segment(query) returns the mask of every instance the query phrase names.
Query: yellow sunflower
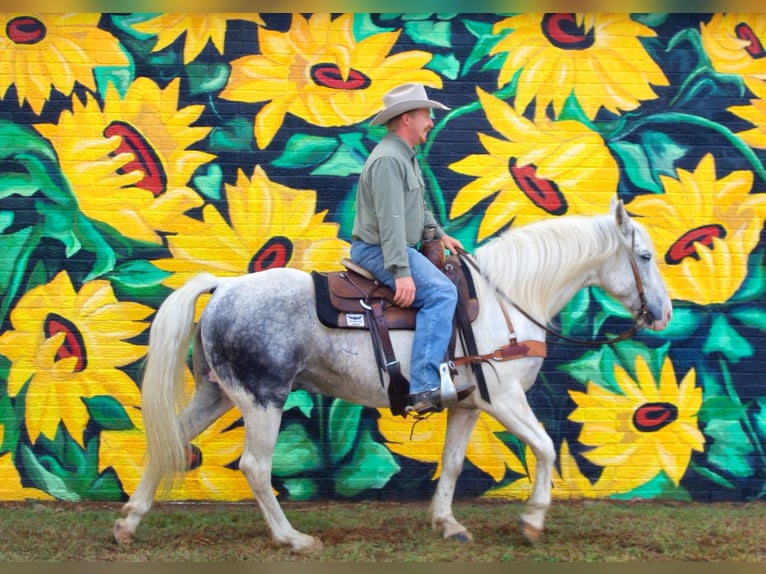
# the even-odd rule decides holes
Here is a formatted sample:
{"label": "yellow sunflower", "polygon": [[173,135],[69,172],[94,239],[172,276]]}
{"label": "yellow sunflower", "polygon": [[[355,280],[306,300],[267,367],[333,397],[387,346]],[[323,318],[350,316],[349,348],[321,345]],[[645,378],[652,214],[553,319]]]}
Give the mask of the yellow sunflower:
{"label": "yellow sunflower", "polygon": [[192,126],[202,113],[203,106],[195,105],[177,109],[179,80],[172,80],[164,90],[149,78],[139,78],[130,87],[122,99],[112,85],[107,89],[103,108],[89,95],[83,105],[75,98],[72,111],[63,111],[58,124],[37,124],[36,129],[51,142],[60,160],[61,168],[73,189],[83,213],[90,218],[106,223],[125,236],[158,244],[163,241],[157,231],[166,230],[171,221],[182,218],[183,211],[201,205],[202,200],[195,191],[187,186],[196,169],[216,156],[189,148],[208,135],[210,128]]}
{"label": "yellow sunflower", "polygon": [[4,98],[11,84],[15,86],[20,104],[28,102],[36,115],[40,114],[53,89],[69,97],[77,82],[95,92],[96,86],[93,71],[96,66],[127,66],[129,61],[116,37],[98,27],[101,13],[37,14],[4,14],[0,20],[4,33],[0,35],[0,95]]}
{"label": "yellow sunflower", "polygon": [[[233,407],[218,419],[195,439],[189,452],[190,469],[184,475],[182,483],[162,498],[168,500],[207,500],[234,501],[253,498],[253,493],[244,475],[236,466],[244,444],[244,427],[238,422],[242,415]],[[117,474],[126,493],[131,494],[135,491],[146,464],[145,455],[146,446],[143,421],[140,411],[129,407],[128,412],[135,429],[120,431],[102,430],[99,457],[99,472],[111,466]],[[192,375],[187,372],[187,386],[193,387]]]}
{"label": "yellow sunflower", "polygon": [[[378,420],[378,428],[385,440],[385,444],[390,451],[415,460],[437,464],[433,479],[437,479],[441,472],[441,459],[447,423],[447,412],[434,414],[426,420],[418,422],[413,431],[413,421],[392,416],[388,410],[379,410],[381,416]],[[508,467],[514,469],[518,463],[518,458],[496,434],[506,430],[501,424],[485,413],[481,413],[470,439],[465,457],[478,468],[489,475],[496,481],[501,481]]]}
{"label": "yellow sunflower", "polygon": [[766,33],[766,13],[719,13],[713,15],[708,24],[701,23],[700,28],[703,47],[709,58],[712,66],[716,71],[727,74],[735,74],[741,76],[746,85],[760,98],[766,98],[766,68],[764,64]]}
{"label": "yellow sunflower", "polygon": [[[563,439],[558,459],[560,471],[554,467],[552,481],[552,497],[556,499],[592,499],[610,494],[594,487],[586,476],[582,474],[573,455],[571,455],[567,441]],[[537,461],[531,449],[525,445],[524,454],[525,463],[518,459],[508,467],[521,477],[504,486],[490,490],[483,496],[487,498],[516,499],[526,500],[532,494],[533,479],[537,470]]]}
{"label": "yellow sunflower", "polygon": [[505,102],[477,88],[478,96],[489,122],[502,138],[479,133],[479,140],[488,153],[471,155],[449,165],[453,171],[476,178],[457,192],[450,211],[450,218],[457,218],[484,200],[495,195],[483,215],[477,238],[480,241],[496,233],[512,220],[514,225],[523,225],[549,216],[602,213],[606,209],[617,188],[619,173],[617,164],[600,136],[579,122],[573,121],[552,121],[543,117],[533,122],[523,117]]}
{"label": "yellow sunflower", "polygon": [[623,493],[647,483],[662,471],[677,485],[686,471],[693,451],[703,451],[704,437],[698,427],[697,416],[702,403],[702,388],[695,386],[696,378],[694,369],[690,370],[678,385],[671,360],[665,357],[658,382],[654,377],[645,359],[638,355],[635,364],[635,379],[616,363],[614,369],[615,378],[622,393],[611,392],[589,381],[585,392],[568,391],[577,406],[568,418],[583,425],[579,437],[580,443],[594,447],[583,455],[593,463],[602,466],[611,483]]}
{"label": "yellow sunflower", "polygon": [[749,106],[734,106],[727,109],[729,111],[753,124],[753,128],[738,133],[743,141],[754,148],[762,149],[766,149],[766,99],[752,99]]}
{"label": "yellow sunflower", "polygon": [[185,33],[184,54],[184,64],[191,62],[200,54],[210,41],[221,55],[224,51],[224,43],[227,26],[227,22],[234,19],[252,21],[260,25],[264,25],[262,18],[256,13],[224,13],[220,14],[208,13],[171,13],[159,15],[143,22],[133,24],[132,27],[139,32],[157,35],[157,42],[151,51],[160,51],[173,43],[179,37]]}
{"label": "yellow sunflower", "polygon": [[627,207],[632,214],[641,216],[644,223],[651,231],[657,251],[661,256],[658,262],[661,272],[665,278],[671,298],[688,301],[702,305],[725,303],[743,283],[748,271],[747,264],[749,253],[758,245],[766,214],[766,194],[751,194],[754,173],[747,171],[735,171],[720,179],[716,179],[715,161],[711,154],[706,154],[694,172],[678,169],[678,180],[660,174],[664,190],[664,194],[649,194],[636,197]]}
{"label": "yellow sunflower", "polygon": [[137,361],[145,354],[145,347],[126,342],[144,331],[148,324],[145,319],[153,312],[151,308],[137,303],[117,301],[108,281],[96,280],[86,283],[76,293],[67,273],[63,270],[47,284],[30,289],[19,301],[10,314],[12,328],[0,335],[0,351],[11,363],[8,379],[8,393],[15,397],[28,382],[25,410],[25,422],[32,443],[43,433],[49,440],[54,438],[59,422],[63,422],[72,437],[83,447],[82,433],[90,417],[82,398],[108,394],[126,406],[137,405],[140,400],[138,386],[119,368]]}
{"label": "yellow sunflower", "polygon": [[[5,501],[22,501],[32,499],[38,499],[53,500],[53,497],[45,492],[36,488],[31,488],[23,486],[18,471],[13,462],[13,459],[10,453],[0,454],[0,500]],[[2,435],[0,435],[0,444],[1,440]]]}
{"label": "yellow sunflower", "polygon": [[568,98],[573,94],[589,119],[594,119],[601,106],[616,114],[637,108],[644,101],[658,97],[649,85],[666,86],[668,82],[659,66],[652,59],[640,42],[641,37],[655,37],[655,31],[635,21],[626,13],[593,14],[551,13],[541,14],[526,13],[501,20],[494,25],[493,34],[499,34],[511,30],[492,50],[491,54],[508,53],[498,77],[498,87],[506,85],[520,69],[515,108],[522,113],[534,98],[537,119],[543,116],[548,105],[552,102],[554,115],[558,116]]}
{"label": "yellow sunflower", "polygon": [[229,207],[228,220],[211,204],[203,208],[203,221],[193,221],[177,227],[176,234],[168,236],[168,246],[173,258],[153,261],[158,268],[175,273],[163,282],[174,290],[202,270],[222,276],[239,275],[275,267],[289,267],[308,271],[313,269],[327,271],[339,268],[341,259],[348,255],[349,244],[337,237],[338,224],[323,221],[326,212],[315,213],[316,191],[294,189],[272,182],[260,166],[256,166],[250,180],[240,169],[236,185],[226,185],[226,199]]}
{"label": "yellow sunflower", "polygon": [[429,52],[410,50],[387,56],[397,41],[400,32],[387,32],[376,34],[357,42],[353,33],[353,14],[340,15],[333,20],[330,13],[314,13],[308,19],[294,12],[290,29],[286,32],[272,31],[260,27],[257,35],[261,54],[244,56],[233,61],[230,78],[220,97],[224,99],[247,102],[267,102],[255,117],[254,133],[259,149],[267,147],[282,124],[285,114],[290,113],[314,125],[323,127],[353,125],[381,110],[383,95],[392,88],[405,82],[418,82],[428,86],[441,87],[441,79],[435,72],[422,69],[433,57]]}

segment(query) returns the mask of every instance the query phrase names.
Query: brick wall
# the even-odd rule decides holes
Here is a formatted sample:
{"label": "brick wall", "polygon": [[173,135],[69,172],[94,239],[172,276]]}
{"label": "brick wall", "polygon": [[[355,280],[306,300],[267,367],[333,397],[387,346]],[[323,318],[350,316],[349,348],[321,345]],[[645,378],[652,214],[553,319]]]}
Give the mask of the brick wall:
{"label": "brick wall", "polygon": [[[436,113],[430,139],[420,150],[431,208],[443,227],[471,250],[510,228],[545,218],[604,212],[615,196],[650,230],[674,306],[672,325],[660,333],[642,332],[629,341],[599,348],[554,344],[529,399],[559,453],[553,496],[717,500],[762,498],[766,487],[766,390],[764,383],[764,215],[766,211],[766,87],[762,76],[766,22],[763,14],[422,14],[82,14],[4,14],[0,44],[0,500],[36,498],[123,500],[133,491],[141,472],[144,445],[139,385],[152,316],[165,297],[202,269],[227,277],[276,266],[332,270],[349,250],[356,180],[364,160],[383,132],[368,123],[388,89],[403,82],[420,82],[452,111]],[[300,392],[289,399],[274,461],[274,485],[283,499],[340,498],[425,499],[434,487],[446,414],[419,423],[410,441],[411,422],[378,411]],[[481,415],[458,487],[459,496],[527,497],[534,456],[489,417]],[[236,465],[244,436],[238,412],[231,410],[195,440],[192,469],[174,498],[237,500],[253,497]],[[556,317],[556,327],[577,338],[599,338],[627,325],[626,315],[596,289],[585,289]]]}

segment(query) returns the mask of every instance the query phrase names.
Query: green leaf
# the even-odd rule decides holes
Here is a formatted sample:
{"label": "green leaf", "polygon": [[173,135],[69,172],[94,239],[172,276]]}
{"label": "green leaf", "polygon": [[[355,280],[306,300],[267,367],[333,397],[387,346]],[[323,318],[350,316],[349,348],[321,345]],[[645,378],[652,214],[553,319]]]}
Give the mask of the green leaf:
{"label": "green leaf", "polygon": [[314,480],[306,478],[286,478],[281,482],[288,493],[289,500],[296,501],[305,501],[315,499],[318,493],[318,488]]}
{"label": "green leaf", "polygon": [[748,340],[742,337],[729,323],[726,317],[719,314],[714,319],[706,340],[703,347],[703,352],[710,354],[717,352],[724,354],[731,362],[736,363],[743,358],[752,357],[754,353],[754,349]]}
{"label": "green leaf", "polygon": [[717,473],[707,468],[691,462],[690,466],[693,470],[716,484],[725,488],[734,489],[734,484]]}
{"label": "green leaf", "polygon": [[161,282],[171,274],[156,267],[153,263],[143,260],[138,259],[127,261],[119,265],[111,272],[107,274],[109,280],[130,288],[142,288],[153,287],[161,284]]}
{"label": "green leaf", "polygon": [[748,477],[753,475],[753,470],[748,460],[754,449],[750,440],[739,421],[717,419],[711,421],[705,426],[704,433],[713,439],[708,451],[707,456],[710,463],[736,477]]}
{"label": "green leaf", "polygon": [[103,395],[82,399],[92,419],[105,430],[112,430],[117,431],[134,429],[134,426],[124,407],[114,397]]}
{"label": "green leaf", "polygon": [[691,501],[691,497],[686,489],[676,486],[664,471],[660,471],[654,478],[640,486],[626,493],[612,495],[610,498],[630,500],[638,498],[641,499],[650,499],[659,498],[669,500]]}
{"label": "green leaf", "polygon": [[426,67],[437,72],[448,79],[455,80],[459,76],[460,68],[460,61],[451,53],[446,55],[438,54],[434,54],[433,57]]}
{"label": "green leaf", "polygon": [[662,191],[661,185],[654,180],[650,163],[648,158],[642,146],[634,143],[622,141],[608,143],[609,146],[621,159],[629,179],[636,187],[658,193]]}
{"label": "green leaf", "polygon": [[290,393],[282,410],[287,411],[293,408],[298,408],[305,417],[310,418],[314,405],[314,400],[311,394],[304,390],[297,390]]}
{"label": "green leaf", "polygon": [[242,117],[235,117],[225,122],[222,126],[214,126],[209,135],[210,145],[210,152],[223,151],[252,151],[254,143],[253,121]]}
{"label": "green leaf", "polygon": [[197,189],[205,196],[211,199],[218,200],[221,198],[221,192],[223,176],[223,172],[221,166],[215,162],[201,167],[198,171],[206,170],[204,175],[202,174],[195,175],[192,180]]}
{"label": "green leaf", "polygon": [[230,70],[228,65],[218,62],[208,63],[195,61],[186,65],[185,69],[188,80],[190,93],[193,95],[220,91],[225,86],[229,76]]}
{"label": "green leaf", "polygon": [[440,21],[436,22],[428,20],[420,21],[409,21],[405,23],[404,28],[405,33],[411,37],[416,43],[428,46],[451,47],[451,22]]}
{"label": "green leaf", "polygon": [[354,453],[353,459],[349,465],[344,466],[336,476],[335,487],[336,492],[342,496],[352,497],[368,489],[379,489],[385,486],[393,475],[399,471],[400,467],[389,450],[384,446],[374,441],[369,430],[365,430]]}
{"label": "green leaf", "polygon": [[766,311],[755,307],[746,307],[732,310],[729,315],[747,326],[753,328],[763,331],[766,331]]}
{"label": "green leaf", "polygon": [[764,264],[764,254],[753,252],[750,257],[748,263],[748,273],[746,279],[731,299],[732,302],[744,302],[754,300],[761,300],[766,292],[766,264]]}
{"label": "green leaf", "polygon": [[708,422],[716,420],[733,421],[737,421],[742,420],[745,416],[747,411],[747,407],[725,396],[716,396],[704,401],[698,414],[698,419],[703,422]]}
{"label": "green leaf", "polygon": [[334,400],[330,408],[328,425],[329,429],[329,441],[331,449],[331,459],[332,463],[336,463],[348,454],[353,447],[359,430],[359,423],[364,407],[341,400]]}
{"label": "green leaf", "polygon": [[301,424],[294,423],[288,425],[280,432],[273,456],[273,475],[280,477],[286,477],[321,468],[321,459],[318,448]]}
{"label": "green leaf", "polygon": [[492,33],[493,23],[477,22],[470,20],[464,20],[463,23],[468,31],[477,38],[471,51],[464,63],[462,75],[468,74],[474,65],[485,58],[489,57],[490,52],[496,45],[510,30],[501,35],[495,35]]}
{"label": "green leaf", "polygon": [[117,500],[121,500],[123,496],[123,490],[120,482],[115,470],[111,467],[106,469],[91,482],[83,493],[83,498],[87,500],[102,501]]}
{"label": "green leaf", "polygon": [[766,397],[761,397],[756,401],[760,408],[758,412],[753,415],[753,419],[755,423],[755,427],[762,438],[766,438]]}
{"label": "green leaf", "polygon": [[675,168],[677,160],[683,157],[687,150],[673,141],[666,133],[652,130],[649,130],[641,134],[641,142],[644,150],[647,156],[654,180],[659,181],[658,176],[661,174],[676,178]]}
{"label": "green leaf", "polygon": [[304,134],[297,134],[290,137],[283,152],[277,159],[272,162],[272,165],[283,168],[304,168],[318,165],[330,157],[337,148],[339,144],[337,139],[333,137],[327,137],[311,136]]}
{"label": "green leaf", "polygon": [[355,175],[361,173],[366,156],[361,156],[354,147],[342,143],[328,160],[311,172],[312,175],[335,176],[342,176]]}
{"label": "green leaf", "polygon": [[663,338],[668,339],[686,339],[692,336],[700,326],[702,319],[700,313],[688,307],[674,306],[673,311],[673,316],[668,326],[661,333]]}
{"label": "green leaf", "polygon": [[22,445],[20,450],[22,461],[30,478],[35,486],[46,492],[59,500],[76,501],[80,500],[80,496],[75,492],[71,491],[66,484],[61,478],[50,472],[41,465],[30,448],[26,445]]}

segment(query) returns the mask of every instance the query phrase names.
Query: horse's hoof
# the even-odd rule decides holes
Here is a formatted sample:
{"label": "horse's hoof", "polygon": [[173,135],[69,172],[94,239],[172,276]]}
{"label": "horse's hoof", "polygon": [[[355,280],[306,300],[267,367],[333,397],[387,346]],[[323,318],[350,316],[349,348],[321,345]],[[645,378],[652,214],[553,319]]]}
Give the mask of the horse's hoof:
{"label": "horse's hoof", "polygon": [[463,531],[455,533],[449,536],[449,539],[454,540],[458,542],[465,543],[472,542],[473,538],[472,534],[467,531]]}
{"label": "horse's hoof", "polygon": [[323,550],[324,546],[321,540],[317,538],[309,536],[307,536],[299,541],[294,542],[292,545],[292,551],[302,554],[311,554],[319,552]]}
{"label": "horse's hoof", "polygon": [[117,543],[121,545],[126,545],[130,544],[133,540],[133,533],[130,532],[125,528],[124,521],[121,519],[116,520],[114,525],[113,530],[114,537]]}
{"label": "horse's hoof", "polygon": [[529,544],[535,544],[539,539],[543,530],[534,526],[530,524],[523,520],[520,520],[520,529],[522,534]]}

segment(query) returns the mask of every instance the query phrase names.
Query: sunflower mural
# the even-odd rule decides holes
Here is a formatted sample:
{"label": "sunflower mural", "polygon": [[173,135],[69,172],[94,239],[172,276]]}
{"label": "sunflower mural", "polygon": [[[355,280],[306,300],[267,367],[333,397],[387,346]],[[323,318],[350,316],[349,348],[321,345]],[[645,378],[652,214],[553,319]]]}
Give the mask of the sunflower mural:
{"label": "sunflower mural", "polygon": [[[766,243],[766,77],[763,72],[766,20],[763,14],[735,13],[234,13],[4,14],[0,46],[0,499],[125,500],[140,480],[145,447],[140,400],[141,374],[152,316],[167,295],[201,270],[227,277],[281,266],[307,270],[335,270],[350,247],[356,181],[367,155],[385,132],[368,124],[389,88],[416,81],[452,109],[434,116],[434,127],[419,153],[429,205],[442,226],[471,250],[511,228],[544,218],[602,213],[616,195],[651,233],[674,305],[674,319],[662,333],[644,332],[612,346],[584,347],[552,344],[529,401],[555,446],[554,498],[670,498],[678,500],[750,500],[766,498],[766,391],[761,380],[766,332]],[[273,488],[283,500],[427,498],[441,472],[441,448],[448,418],[443,412],[418,423],[301,390],[289,397],[274,459]],[[471,438],[458,488],[462,494],[509,499],[527,498],[537,462],[527,447],[482,413]],[[188,450],[189,473],[169,499],[249,500],[253,496],[238,466],[244,432],[239,412],[231,409],[193,441]],[[569,337],[599,340],[621,329],[628,316],[598,289],[583,288],[553,321]]]}

